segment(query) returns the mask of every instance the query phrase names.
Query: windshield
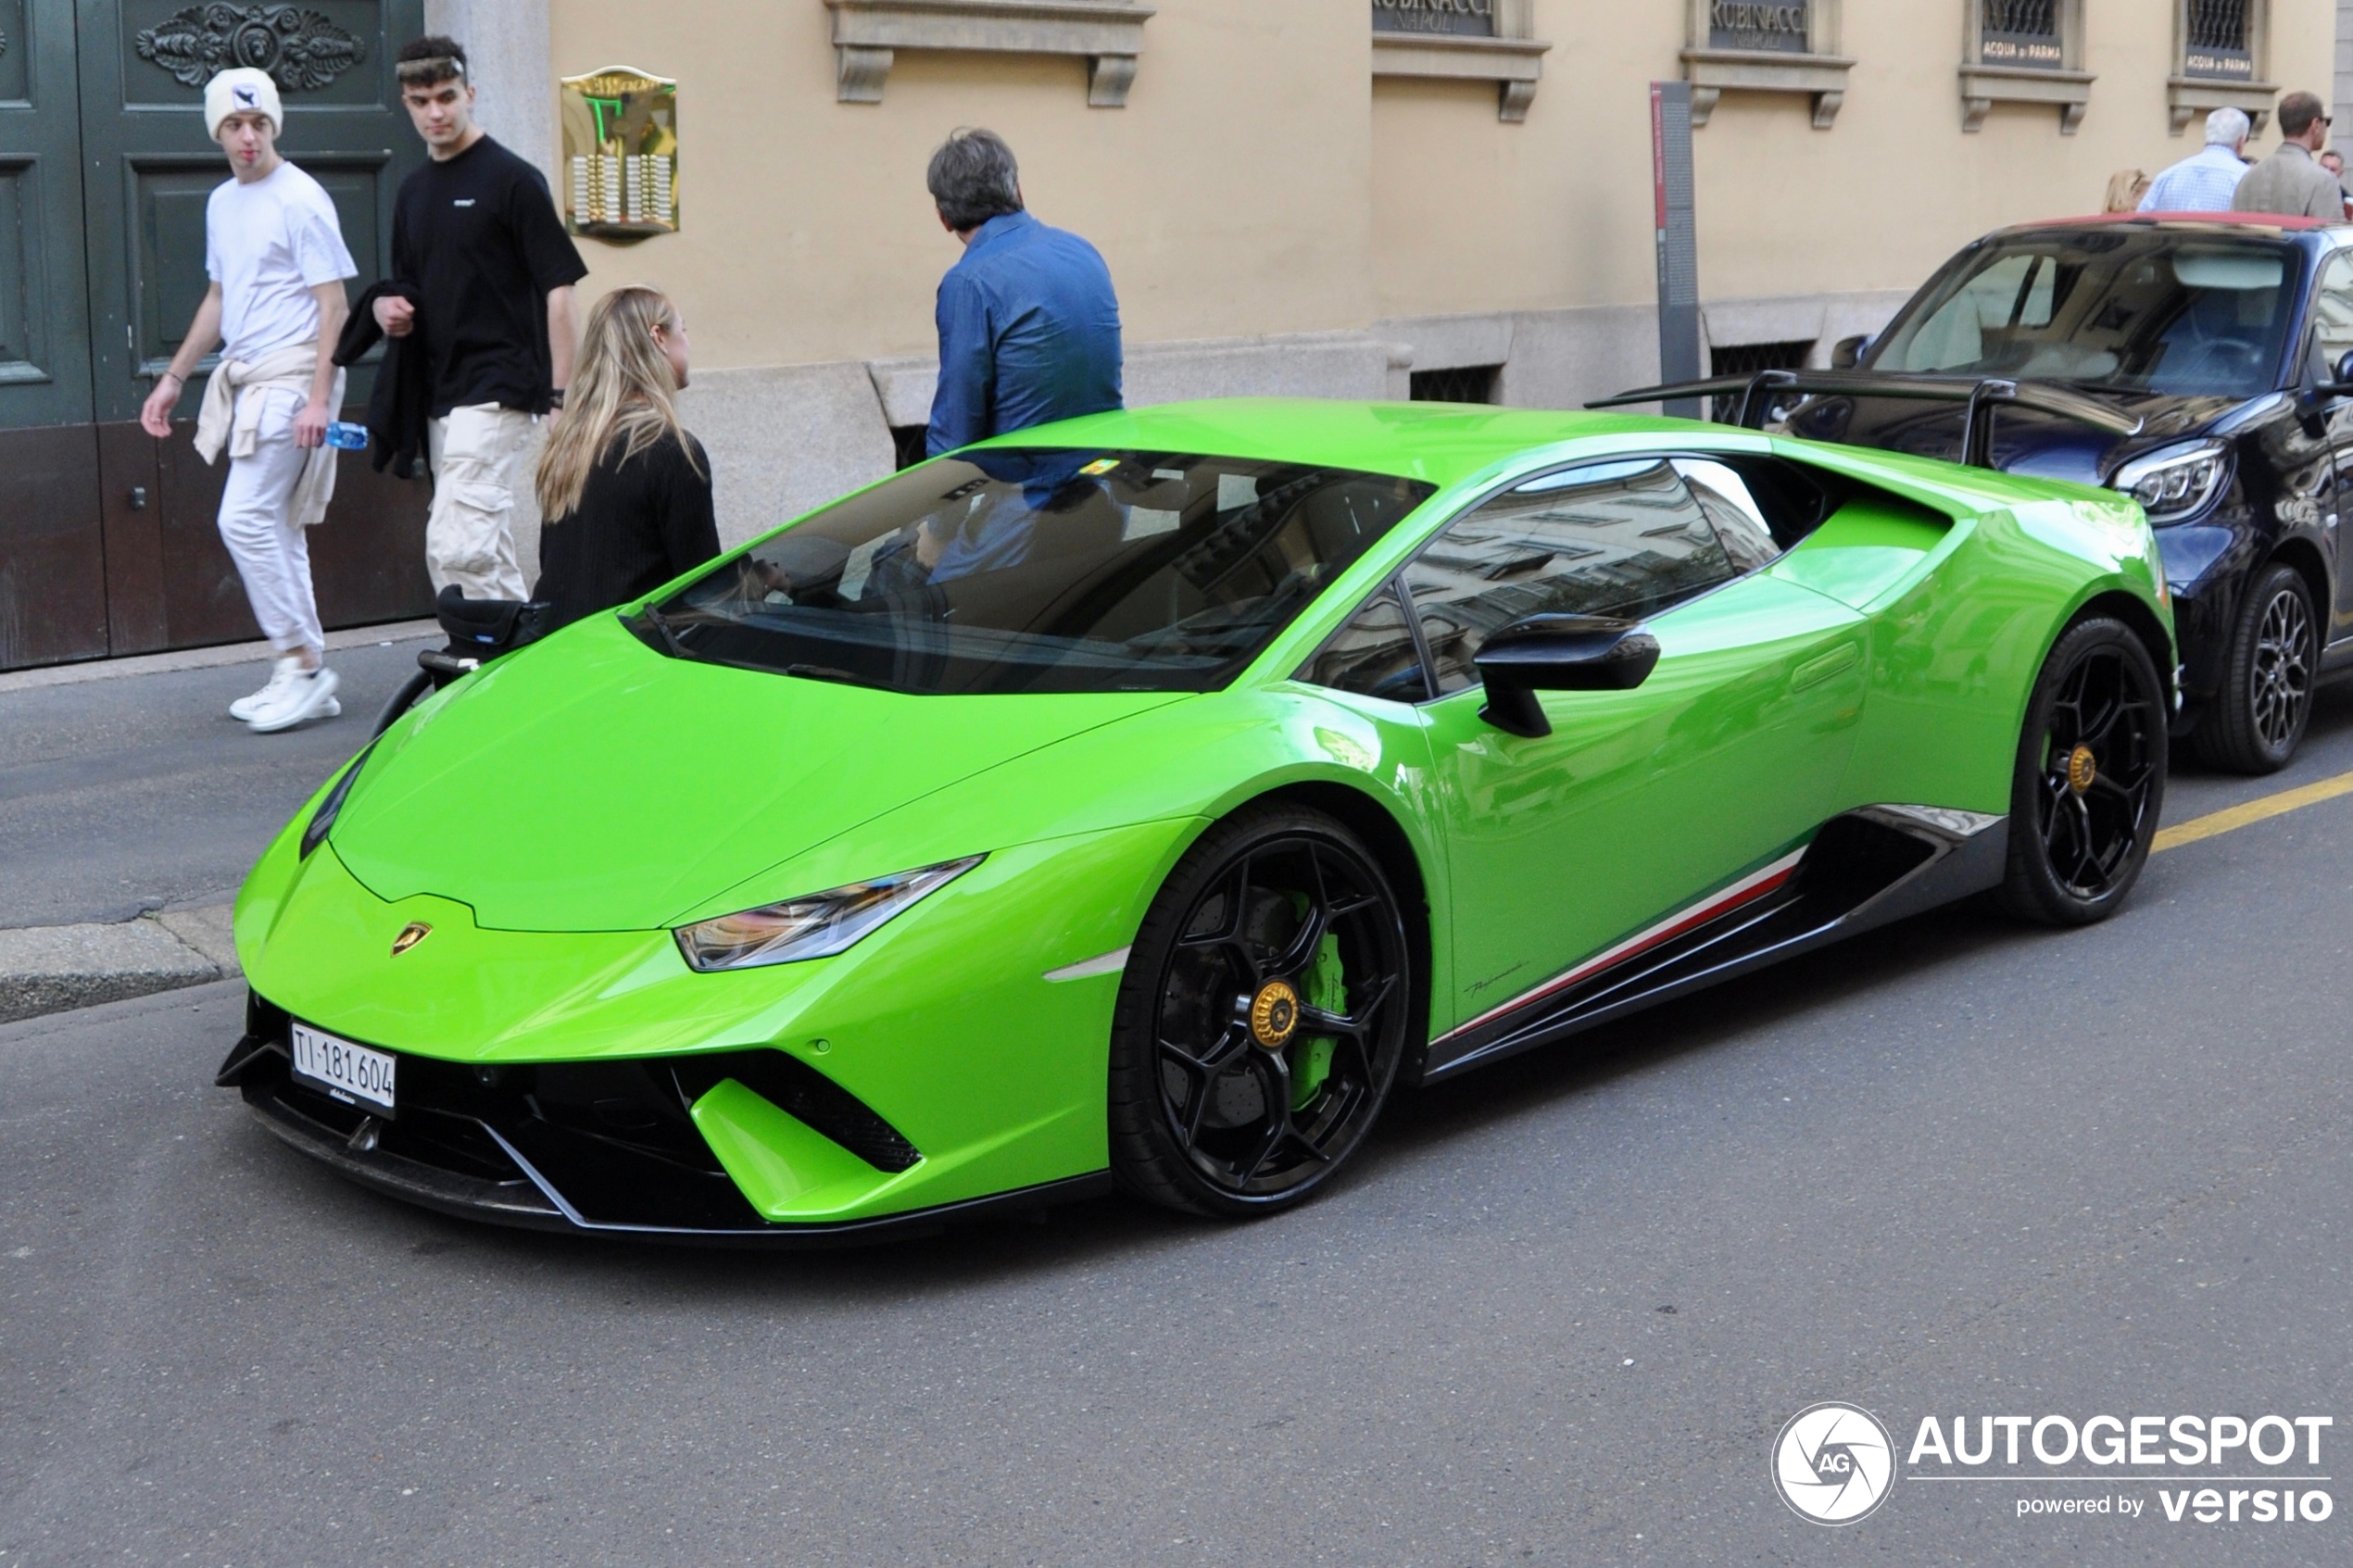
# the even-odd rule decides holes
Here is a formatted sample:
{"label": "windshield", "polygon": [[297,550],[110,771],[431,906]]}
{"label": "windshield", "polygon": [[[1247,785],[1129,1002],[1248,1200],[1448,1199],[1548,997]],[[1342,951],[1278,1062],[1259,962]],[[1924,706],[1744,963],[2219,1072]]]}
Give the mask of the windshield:
{"label": "windshield", "polygon": [[2102,390],[2165,395],[2254,395],[2273,388],[2303,263],[2296,247],[2282,242],[2120,228],[2017,235],[1964,253],[1911,305],[1867,361],[1873,370],[2058,381]]}
{"label": "windshield", "polygon": [[1428,483],[1339,469],[1166,452],[996,448],[931,461],[826,509],[713,570],[636,621],[641,637],[685,657],[915,693],[1203,691],[1225,685],[1342,571],[1435,490]]}

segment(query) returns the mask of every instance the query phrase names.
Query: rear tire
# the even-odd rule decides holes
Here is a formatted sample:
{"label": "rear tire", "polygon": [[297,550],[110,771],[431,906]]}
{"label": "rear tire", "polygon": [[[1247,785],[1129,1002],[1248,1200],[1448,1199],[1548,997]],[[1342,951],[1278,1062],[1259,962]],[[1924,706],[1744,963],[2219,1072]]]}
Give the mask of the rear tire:
{"label": "rear tire", "polygon": [[2214,767],[2254,776],[2277,771],[2293,757],[2309,721],[2319,663],[2318,623],[2309,585],[2295,569],[2276,562],[2257,574],[2240,606],[2224,662],[2223,681],[2192,736],[2198,759]]}
{"label": "rear tire", "polygon": [[1108,1108],[1112,1171],[1123,1188],[1151,1202],[1199,1214],[1235,1219],[1273,1212],[1305,1201],[1346,1161],[1385,1105],[1405,1051],[1414,986],[1411,952],[1396,897],[1374,854],[1342,823],[1315,810],[1278,806],[1246,809],[1211,828],[1177,864],[1145,917],[1124,972],[1112,1033]]}
{"label": "rear tire", "polygon": [[2007,872],[2000,897],[2011,913],[2036,923],[2070,927],[2103,921],[2119,908],[2141,872],[2159,819],[2168,764],[2167,701],[2157,668],[2138,636],[2119,619],[2096,617],[2080,621],[2060,635],[2034,685],[2015,765]]}

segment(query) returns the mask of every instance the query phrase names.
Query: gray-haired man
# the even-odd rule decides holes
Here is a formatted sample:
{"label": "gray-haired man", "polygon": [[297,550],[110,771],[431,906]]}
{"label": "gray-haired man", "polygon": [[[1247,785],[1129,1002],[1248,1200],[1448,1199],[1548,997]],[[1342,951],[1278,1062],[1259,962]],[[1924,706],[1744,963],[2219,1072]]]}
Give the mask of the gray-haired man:
{"label": "gray-haired man", "polygon": [[2137,207],[2146,212],[2230,211],[2236,188],[2248,170],[2242,151],[2252,128],[2249,119],[2242,110],[2227,107],[2211,111],[2205,123],[2205,144],[2200,152],[2162,170]]}

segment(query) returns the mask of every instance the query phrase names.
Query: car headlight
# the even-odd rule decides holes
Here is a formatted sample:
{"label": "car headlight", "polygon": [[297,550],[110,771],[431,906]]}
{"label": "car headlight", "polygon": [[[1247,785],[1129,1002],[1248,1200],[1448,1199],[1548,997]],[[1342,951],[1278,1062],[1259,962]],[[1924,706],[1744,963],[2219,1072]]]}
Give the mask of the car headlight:
{"label": "car headlight", "polygon": [[673,931],[679,947],[689,967],[703,972],[772,965],[826,957],[840,953],[912,906],[980,863],[985,857],[976,855],[695,922]]}
{"label": "car headlight", "polygon": [[2153,525],[2183,521],[2205,508],[2222,490],[2231,476],[2231,446],[2223,441],[2207,440],[2167,447],[2137,458],[2120,467],[2109,481],[2110,486],[2140,501]]}
{"label": "car headlight", "polygon": [[372,741],[351,762],[312,815],[299,840],[297,859],[305,859],[325,840],[349,793],[366,764],[372,748]]}

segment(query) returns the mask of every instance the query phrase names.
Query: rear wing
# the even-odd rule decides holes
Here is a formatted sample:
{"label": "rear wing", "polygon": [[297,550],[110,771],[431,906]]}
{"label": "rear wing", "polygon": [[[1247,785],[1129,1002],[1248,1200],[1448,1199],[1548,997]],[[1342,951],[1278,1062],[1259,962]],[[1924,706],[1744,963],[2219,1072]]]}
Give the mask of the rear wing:
{"label": "rear wing", "polygon": [[1961,463],[1990,468],[1994,409],[2005,405],[2032,408],[2126,437],[2141,433],[2143,420],[2086,395],[2048,383],[1994,378],[1937,380],[1894,376],[1866,371],[1767,370],[1749,374],[1636,389],[1588,403],[1588,408],[1605,408],[1663,400],[1740,395],[1737,424],[1761,430],[1768,408],[1780,394],[1882,397],[1966,405]]}

